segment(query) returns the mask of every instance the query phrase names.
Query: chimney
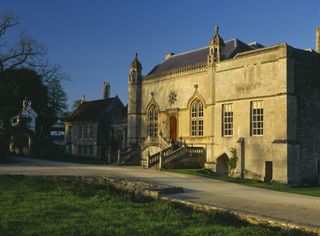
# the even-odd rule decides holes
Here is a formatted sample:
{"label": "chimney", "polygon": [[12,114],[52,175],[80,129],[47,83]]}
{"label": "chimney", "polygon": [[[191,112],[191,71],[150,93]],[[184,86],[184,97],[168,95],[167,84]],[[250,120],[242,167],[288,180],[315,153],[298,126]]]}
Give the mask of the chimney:
{"label": "chimney", "polygon": [[81,103],[85,102],[85,95],[82,95],[81,102]]}
{"label": "chimney", "polygon": [[319,53],[320,53],[320,28],[319,26],[316,30],[316,52]]}
{"label": "chimney", "polygon": [[165,55],[165,60],[169,59],[170,58],[174,55],[175,55],[175,54],[171,52],[166,54]]}
{"label": "chimney", "polygon": [[109,82],[104,82],[103,85],[103,99],[107,99],[110,98],[110,87],[111,87]]}

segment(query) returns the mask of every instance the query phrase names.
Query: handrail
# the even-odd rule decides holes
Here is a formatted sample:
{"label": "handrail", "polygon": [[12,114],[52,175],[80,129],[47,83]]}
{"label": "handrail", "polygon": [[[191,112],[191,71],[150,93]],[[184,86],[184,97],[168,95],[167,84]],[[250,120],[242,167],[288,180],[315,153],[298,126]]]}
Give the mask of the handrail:
{"label": "handrail", "polygon": [[148,167],[149,167],[151,166],[159,163],[160,157],[161,152],[158,152],[148,157]]}

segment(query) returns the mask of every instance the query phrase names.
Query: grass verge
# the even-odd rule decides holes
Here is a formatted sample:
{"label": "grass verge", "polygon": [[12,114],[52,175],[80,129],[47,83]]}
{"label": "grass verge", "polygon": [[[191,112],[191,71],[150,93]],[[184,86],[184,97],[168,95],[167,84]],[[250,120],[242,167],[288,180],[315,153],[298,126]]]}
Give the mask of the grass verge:
{"label": "grass verge", "polygon": [[251,225],[233,216],[218,211],[211,214],[205,214],[177,207],[167,202],[149,200],[145,198],[136,198],[134,194],[129,193],[116,189],[109,185],[95,184],[87,184],[72,180],[58,180],[53,177],[33,177],[0,175],[0,235],[225,235],[311,235],[296,231],[269,227],[261,225]]}
{"label": "grass verge", "polygon": [[233,178],[226,176],[221,177],[219,176],[215,176],[214,173],[208,170],[204,169],[170,169],[172,170],[167,170],[165,171],[187,174],[194,175],[204,177],[211,178],[224,181],[240,184],[248,186],[261,188],[278,191],[299,194],[313,196],[320,197],[320,187],[295,187],[285,184],[277,183],[271,182],[273,183],[266,183],[261,181],[255,180],[246,179],[242,180],[238,178]]}

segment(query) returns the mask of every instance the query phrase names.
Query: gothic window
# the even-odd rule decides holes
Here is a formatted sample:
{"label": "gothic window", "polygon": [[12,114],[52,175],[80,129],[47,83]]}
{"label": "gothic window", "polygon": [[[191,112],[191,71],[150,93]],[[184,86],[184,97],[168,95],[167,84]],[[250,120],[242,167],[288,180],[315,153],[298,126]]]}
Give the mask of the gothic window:
{"label": "gothic window", "polygon": [[156,137],[158,134],[158,109],[156,105],[153,105],[149,108],[148,113],[148,118],[149,126],[148,130],[149,136]]}
{"label": "gothic window", "polygon": [[223,121],[222,123],[222,127],[223,133],[222,131],[223,136],[232,136],[233,134],[233,115],[232,104],[227,104],[223,105],[223,112],[222,116]]}
{"label": "gothic window", "polygon": [[203,118],[204,112],[204,108],[203,103],[199,100],[195,100],[191,105],[191,136],[203,136],[204,124]]}
{"label": "gothic window", "polygon": [[252,102],[251,103],[251,134],[254,136],[262,136],[263,134],[263,124],[264,116],[263,101],[254,101]]}

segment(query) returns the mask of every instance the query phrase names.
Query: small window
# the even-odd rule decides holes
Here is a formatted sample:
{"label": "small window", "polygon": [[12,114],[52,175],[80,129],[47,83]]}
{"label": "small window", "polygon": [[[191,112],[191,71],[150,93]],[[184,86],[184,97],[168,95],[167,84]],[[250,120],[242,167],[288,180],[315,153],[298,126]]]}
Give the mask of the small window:
{"label": "small window", "polygon": [[232,104],[226,104],[224,105],[223,105],[222,124],[222,132],[223,136],[229,137],[227,136],[233,136],[233,113]]}
{"label": "small window", "polygon": [[82,146],[78,146],[78,150],[79,154],[82,154]]}
{"label": "small window", "polygon": [[93,146],[89,146],[89,153],[92,154],[93,154]]}
{"label": "small window", "polygon": [[264,118],[264,114],[263,101],[253,101],[251,104],[251,132],[252,136],[262,136],[264,132],[263,125]]}
{"label": "small window", "polygon": [[86,154],[87,154],[87,146],[84,146],[84,148],[83,153]]}

